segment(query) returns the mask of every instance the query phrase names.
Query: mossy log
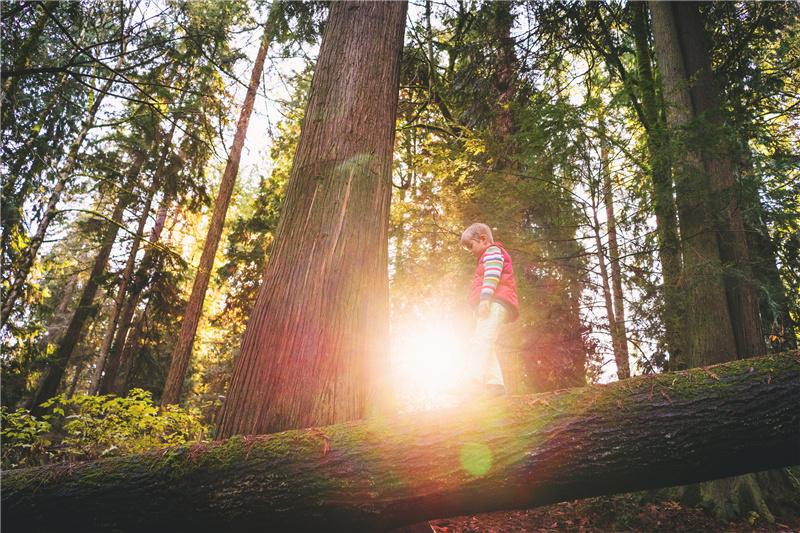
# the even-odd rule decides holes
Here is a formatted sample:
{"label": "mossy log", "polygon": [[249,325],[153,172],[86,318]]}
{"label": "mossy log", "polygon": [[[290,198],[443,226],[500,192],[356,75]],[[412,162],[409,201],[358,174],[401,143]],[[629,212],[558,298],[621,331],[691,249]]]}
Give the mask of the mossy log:
{"label": "mossy log", "polygon": [[441,517],[534,506],[592,496],[686,484],[800,463],[800,354],[792,353],[661,375],[639,377],[611,384],[537,395],[507,397],[462,408],[411,414],[254,437],[235,437],[227,441],[151,452],[127,457],[2,472],[2,532],[31,531],[382,531]]}

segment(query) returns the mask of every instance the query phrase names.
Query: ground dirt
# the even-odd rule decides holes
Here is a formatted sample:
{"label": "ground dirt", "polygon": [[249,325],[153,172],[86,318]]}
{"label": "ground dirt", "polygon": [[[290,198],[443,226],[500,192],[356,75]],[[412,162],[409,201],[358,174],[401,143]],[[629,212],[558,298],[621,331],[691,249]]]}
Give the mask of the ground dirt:
{"label": "ground dirt", "polygon": [[551,533],[559,532],[580,533],[793,533],[800,533],[800,517],[779,517],[774,524],[768,524],[755,515],[737,522],[722,524],[718,523],[702,509],[684,507],[673,501],[654,499],[643,499],[636,495],[617,495],[562,503],[528,510],[495,512],[471,516],[462,516],[431,521],[435,533]]}

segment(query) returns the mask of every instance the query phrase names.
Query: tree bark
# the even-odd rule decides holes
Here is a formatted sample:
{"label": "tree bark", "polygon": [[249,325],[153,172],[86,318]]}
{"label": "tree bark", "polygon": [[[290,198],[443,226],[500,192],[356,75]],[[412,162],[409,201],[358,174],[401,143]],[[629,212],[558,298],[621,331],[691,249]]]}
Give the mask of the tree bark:
{"label": "tree bark", "polygon": [[233,144],[221,182],[219,191],[203,250],[186,311],[183,318],[178,339],[172,355],[171,363],[162,397],[162,407],[180,402],[180,396],[202,310],[227,212],[238,173],[241,154],[261,77],[267,52],[275,30],[277,17],[280,11],[277,3],[273,3],[264,32],[238,122]]}
{"label": "tree bark", "polygon": [[650,2],[658,61],[664,80],[664,97],[667,104],[667,119],[674,143],[679,143],[683,153],[672,162],[676,186],[676,200],[679,216],[683,255],[683,277],[681,281],[683,300],[679,335],[682,342],[681,358],[677,363],[677,368],[688,368],[727,361],[737,350],[722,275],[722,267],[714,224],[713,204],[709,198],[709,185],[700,154],[694,147],[686,143],[685,129],[694,118],[686,71],[678,37],[672,2]]}
{"label": "tree bark", "polygon": [[[724,143],[714,143],[714,148],[702,151],[705,172],[710,175],[710,191],[714,197],[720,259],[735,270],[724,277],[729,312],[732,322],[738,357],[745,358],[764,355],[766,351],[759,308],[759,299],[753,278],[739,198],[741,194],[735,180],[733,166]],[[674,2],[678,33],[687,70],[686,75],[693,82],[690,87],[695,117],[705,116],[714,129],[722,126],[718,93],[711,68],[710,47],[697,2]],[[720,132],[706,130],[705,138],[710,139],[720,138]]]}
{"label": "tree bark", "polygon": [[668,153],[668,135],[665,123],[660,114],[664,104],[657,96],[655,80],[652,69],[652,58],[648,37],[650,29],[647,20],[647,6],[645,2],[632,2],[631,6],[632,16],[632,26],[636,51],[636,58],[643,113],[646,121],[647,136],[646,141],[652,184],[651,199],[656,220],[659,245],[659,257],[662,267],[662,274],[664,281],[662,285],[664,302],[662,317],[665,329],[665,338],[671,369],[676,370],[674,363],[680,360],[681,354],[678,331],[680,321],[682,260],[670,160]]}
{"label": "tree bark", "polygon": [[280,433],[150,452],[128,457],[2,472],[3,531],[320,531],[375,532],[442,517],[535,506],[593,496],[659,488],[800,463],[800,361],[795,354],[782,354],[671,374],[642,376],[605,385],[527,396],[507,397],[461,408],[411,414]]}
{"label": "tree bark", "polygon": [[332,2],[311,87],[307,109],[287,188],[286,197],[263,282],[248,324],[218,425],[218,438],[342,422],[394,409],[388,346],[388,227],[400,60],[407,2]]}

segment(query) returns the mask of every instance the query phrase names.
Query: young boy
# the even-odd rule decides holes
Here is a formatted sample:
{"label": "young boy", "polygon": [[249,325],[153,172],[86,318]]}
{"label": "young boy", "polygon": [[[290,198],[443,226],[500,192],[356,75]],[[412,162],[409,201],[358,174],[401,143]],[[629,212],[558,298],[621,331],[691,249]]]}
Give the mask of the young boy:
{"label": "young boy", "polygon": [[502,374],[496,352],[496,343],[501,325],[515,321],[519,314],[516,286],[511,258],[499,242],[494,242],[491,230],[485,223],[475,223],[465,230],[461,238],[462,247],[477,259],[477,265],[468,302],[473,308],[477,322],[461,383],[459,396],[466,402],[480,398],[490,399],[506,394]]}

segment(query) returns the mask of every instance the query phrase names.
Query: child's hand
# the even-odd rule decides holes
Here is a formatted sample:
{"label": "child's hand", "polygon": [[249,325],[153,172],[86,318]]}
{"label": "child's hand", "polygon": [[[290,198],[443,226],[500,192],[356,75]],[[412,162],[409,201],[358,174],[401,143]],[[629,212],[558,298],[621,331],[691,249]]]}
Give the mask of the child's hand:
{"label": "child's hand", "polygon": [[481,319],[485,319],[489,317],[490,313],[490,300],[481,300],[478,306],[476,313],[477,317]]}

